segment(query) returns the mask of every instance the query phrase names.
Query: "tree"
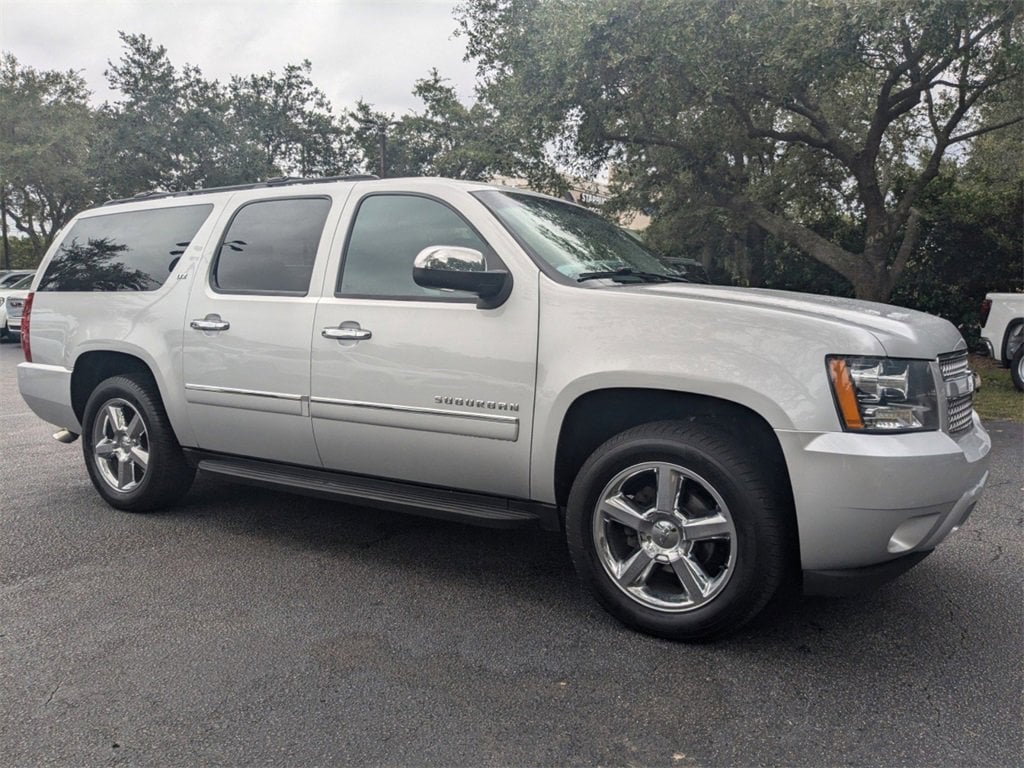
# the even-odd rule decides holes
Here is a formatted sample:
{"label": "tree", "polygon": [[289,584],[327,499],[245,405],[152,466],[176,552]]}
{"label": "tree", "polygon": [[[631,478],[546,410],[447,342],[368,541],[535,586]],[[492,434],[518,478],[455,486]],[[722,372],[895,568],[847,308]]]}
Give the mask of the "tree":
{"label": "tree", "polygon": [[274,169],[278,175],[327,176],[347,171],[351,162],[342,140],[347,133],[333,115],[330,103],[323,91],[315,87],[310,77],[312,64],[306,59],[300,65],[287,65],[280,76],[271,71],[266,74],[232,78],[228,91],[230,110],[229,123],[239,137],[254,144],[261,151],[261,167]]}
{"label": "tree", "polygon": [[94,117],[87,103],[88,93],[83,79],[75,72],[41,71],[19,64],[14,55],[4,54],[0,63],[0,220],[3,224],[3,266],[10,268],[11,250],[8,221],[27,238],[37,260],[44,253],[61,227],[94,198],[94,186],[89,166]]}
{"label": "tree", "polygon": [[553,174],[549,165],[537,160],[535,152],[516,153],[514,140],[506,131],[506,124],[486,103],[478,102],[466,107],[460,100],[454,88],[434,68],[427,77],[416,81],[413,92],[423,103],[423,111],[399,117],[374,110],[372,105],[361,101],[348,113],[354,143],[361,149],[364,170],[371,173],[380,173],[381,135],[383,130],[387,176],[437,176],[473,180],[486,180],[498,175],[509,175],[534,171],[532,175],[549,187]]}
{"label": "tree", "polygon": [[280,76],[272,71],[262,75],[235,76],[227,87],[205,78],[198,68],[187,64],[179,70],[170,61],[166,49],[145,36],[120,33],[125,50],[119,62],[111,62],[106,74],[111,85],[122,97],[102,110],[101,135],[104,140],[100,167],[108,196],[124,196],[147,190],[176,190],[244,183],[282,175],[321,176],[347,171],[350,162],[344,146],[345,131],[334,117],[325,94],[311,83],[309,62],[286,66]]}
{"label": "tree", "polygon": [[[975,0],[971,2],[795,0],[767,4],[764,0],[596,0],[583,4],[567,0],[468,0],[460,9],[460,22],[481,79],[481,95],[501,114],[515,119],[521,143],[537,151],[558,141],[582,158],[623,167],[633,198],[658,211],[660,200],[687,201],[696,209],[720,211],[723,223],[740,233],[751,224],[796,247],[847,278],[860,298],[887,300],[920,240],[921,218],[918,202],[937,175],[946,152],[1024,120],[1019,103],[998,118],[983,109],[1022,76],[1021,6],[1013,0]],[[835,243],[819,223],[837,217],[847,220],[856,236],[854,243]]]}
{"label": "tree", "polygon": [[97,169],[102,176],[106,194],[114,198],[150,190],[176,190],[236,183],[252,180],[250,173],[262,171],[255,150],[231,131],[225,119],[230,107],[224,89],[215,81],[207,81],[198,68],[187,65],[180,71],[170,62],[166,50],[144,35],[119,33],[125,49],[120,60],[111,63],[106,73],[111,88],[121,93],[121,99],[102,107],[100,130],[100,162]]}

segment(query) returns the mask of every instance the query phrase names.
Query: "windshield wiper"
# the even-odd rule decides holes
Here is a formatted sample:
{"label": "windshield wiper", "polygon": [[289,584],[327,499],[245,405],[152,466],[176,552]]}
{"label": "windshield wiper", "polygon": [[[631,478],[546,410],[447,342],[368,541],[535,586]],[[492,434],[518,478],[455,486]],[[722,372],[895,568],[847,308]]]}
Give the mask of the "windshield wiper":
{"label": "windshield wiper", "polygon": [[595,279],[616,279],[622,277],[635,278],[642,282],[691,282],[684,277],[677,275],[668,275],[634,270],[629,267],[623,267],[619,269],[587,272],[580,273],[576,278],[577,282],[582,282]]}

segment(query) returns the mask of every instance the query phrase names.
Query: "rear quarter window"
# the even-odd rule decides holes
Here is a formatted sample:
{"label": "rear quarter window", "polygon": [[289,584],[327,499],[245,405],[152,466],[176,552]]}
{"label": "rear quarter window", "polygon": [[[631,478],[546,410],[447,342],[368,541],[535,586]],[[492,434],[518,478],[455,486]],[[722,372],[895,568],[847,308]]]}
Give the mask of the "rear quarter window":
{"label": "rear quarter window", "polygon": [[164,283],[193,238],[213,210],[213,204],[198,205],[114,213],[81,219],[73,225],[45,271],[37,290],[77,292],[104,291],[149,291],[157,289]]}

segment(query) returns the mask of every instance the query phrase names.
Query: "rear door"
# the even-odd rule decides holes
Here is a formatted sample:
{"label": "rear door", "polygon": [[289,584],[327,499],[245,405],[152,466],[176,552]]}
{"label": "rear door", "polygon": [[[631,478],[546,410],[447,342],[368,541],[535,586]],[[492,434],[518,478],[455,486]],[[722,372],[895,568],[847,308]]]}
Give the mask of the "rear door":
{"label": "rear door", "polygon": [[228,221],[210,259],[205,279],[197,277],[191,293],[184,327],[183,366],[187,408],[199,448],[318,467],[319,463],[309,418],[310,346],[316,304],[333,231],[348,188],[342,196],[316,193],[275,197],[273,191],[234,200]]}

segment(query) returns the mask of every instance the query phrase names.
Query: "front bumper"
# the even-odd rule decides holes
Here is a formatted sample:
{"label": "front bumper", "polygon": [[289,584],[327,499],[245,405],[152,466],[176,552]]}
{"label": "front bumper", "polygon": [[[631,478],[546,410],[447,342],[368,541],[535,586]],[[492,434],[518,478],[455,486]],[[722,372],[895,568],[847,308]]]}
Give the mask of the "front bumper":
{"label": "front bumper", "polygon": [[[917,560],[909,556],[931,551],[954,529],[964,522],[980,498],[987,478],[991,441],[974,413],[971,430],[955,438],[941,431],[892,435],[776,431],[789,467],[797,518],[802,567],[806,574],[850,571],[872,569],[875,575],[893,570],[892,577],[899,574],[898,560],[910,568]],[[863,570],[865,584],[878,580]]]}
{"label": "front bumper", "polygon": [[924,559],[932,550],[919,552],[914,552],[880,564],[858,568],[831,570],[804,570],[803,575],[803,591],[805,595],[818,596],[844,596],[856,594],[875,588],[896,578]]}

